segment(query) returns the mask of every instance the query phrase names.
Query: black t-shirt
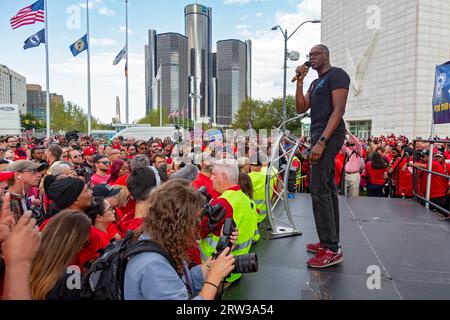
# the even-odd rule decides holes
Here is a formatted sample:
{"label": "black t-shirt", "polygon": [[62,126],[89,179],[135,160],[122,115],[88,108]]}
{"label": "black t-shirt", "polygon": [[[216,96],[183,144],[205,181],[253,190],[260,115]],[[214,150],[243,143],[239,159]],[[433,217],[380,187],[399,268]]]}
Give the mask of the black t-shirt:
{"label": "black t-shirt", "polygon": [[[322,75],[312,83],[308,91],[310,100],[311,112],[310,110],[311,120],[311,135],[322,134],[326,127],[330,117],[334,110],[332,103],[332,91],[338,89],[349,89],[350,79],[347,73],[342,68],[332,67],[329,71]],[[342,120],[335,132],[345,134],[345,122]]]}

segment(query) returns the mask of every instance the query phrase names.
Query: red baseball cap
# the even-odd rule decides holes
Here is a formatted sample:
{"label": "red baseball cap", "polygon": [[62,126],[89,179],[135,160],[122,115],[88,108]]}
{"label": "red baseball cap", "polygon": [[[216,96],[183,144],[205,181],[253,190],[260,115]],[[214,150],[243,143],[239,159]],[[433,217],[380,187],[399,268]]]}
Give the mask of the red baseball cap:
{"label": "red baseball cap", "polygon": [[0,181],[5,181],[9,180],[14,177],[14,172],[10,171],[4,171],[0,172]]}
{"label": "red baseball cap", "polygon": [[97,151],[94,147],[90,146],[90,147],[84,150],[83,153],[84,156],[89,156],[94,155],[98,152]]}

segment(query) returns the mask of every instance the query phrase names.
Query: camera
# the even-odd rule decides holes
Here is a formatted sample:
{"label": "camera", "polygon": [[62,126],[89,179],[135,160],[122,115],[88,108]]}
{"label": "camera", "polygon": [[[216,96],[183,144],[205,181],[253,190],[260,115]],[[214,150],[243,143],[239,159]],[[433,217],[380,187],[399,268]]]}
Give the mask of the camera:
{"label": "camera", "polygon": [[213,206],[209,203],[211,201],[211,197],[207,191],[206,187],[204,186],[203,186],[199,188],[198,192],[203,195],[206,199],[203,209],[204,214],[208,216],[209,226],[210,224],[210,229],[214,229],[214,226],[217,224],[225,217],[226,211],[220,204]]}
{"label": "camera", "polygon": [[[247,254],[235,256],[235,267],[232,273],[252,273],[258,271],[258,264],[257,257],[256,253],[249,253]],[[216,252],[213,256],[213,260],[217,258],[221,254],[224,249],[228,248],[232,248],[231,238],[233,230],[235,230],[236,226],[233,220],[230,218],[225,220],[223,231],[223,234],[220,239],[216,247]]]}

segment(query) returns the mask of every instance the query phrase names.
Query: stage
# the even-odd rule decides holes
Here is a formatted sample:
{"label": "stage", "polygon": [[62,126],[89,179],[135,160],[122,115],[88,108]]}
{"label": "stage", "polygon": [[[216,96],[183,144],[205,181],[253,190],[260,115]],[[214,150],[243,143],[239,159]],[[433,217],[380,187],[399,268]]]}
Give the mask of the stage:
{"label": "stage", "polygon": [[[296,227],[303,232],[302,236],[270,240],[264,232],[260,242],[255,245],[252,251],[258,253],[259,273],[245,274],[239,282],[228,289],[224,297],[225,300],[371,300],[450,299],[450,221],[440,221],[439,216],[411,200],[360,197],[356,198],[340,197],[341,226],[341,241],[345,258],[342,264],[319,271],[308,268],[306,262],[313,255],[306,252],[305,244],[318,241],[312,212],[310,195],[298,195],[291,202],[291,209]],[[369,266],[377,266],[381,272],[380,289],[369,290],[368,285],[377,286],[373,271],[368,273]]]}

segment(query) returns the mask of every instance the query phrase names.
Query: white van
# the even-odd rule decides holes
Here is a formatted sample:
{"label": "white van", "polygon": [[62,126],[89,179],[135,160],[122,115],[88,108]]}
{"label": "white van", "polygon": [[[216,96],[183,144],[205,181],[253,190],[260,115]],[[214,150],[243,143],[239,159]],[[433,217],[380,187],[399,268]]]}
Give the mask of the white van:
{"label": "white van", "polygon": [[14,104],[0,104],[0,135],[5,136],[5,135],[20,136],[21,134],[21,127],[19,110],[18,105]]}
{"label": "white van", "polygon": [[162,139],[169,137],[174,140],[178,140],[180,136],[183,137],[183,129],[177,129],[174,127],[153,127],[149,125],[136,125],[138,126],[129,127],[119,132],[112,137],[115,138],[121,136],[125,138],[134,138],[138,140],[148,140],[152,138],[156,138],[158,137]]}

